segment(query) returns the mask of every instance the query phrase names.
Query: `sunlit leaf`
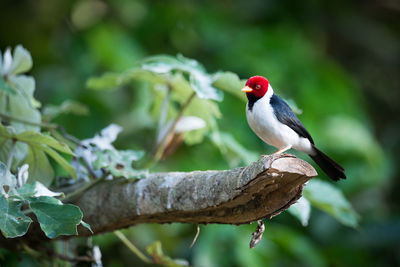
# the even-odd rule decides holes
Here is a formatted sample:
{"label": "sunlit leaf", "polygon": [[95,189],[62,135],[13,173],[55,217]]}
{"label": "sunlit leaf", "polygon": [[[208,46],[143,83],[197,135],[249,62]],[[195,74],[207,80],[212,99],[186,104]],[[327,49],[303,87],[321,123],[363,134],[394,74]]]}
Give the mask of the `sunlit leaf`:
{"label": "sunlit leaf", "polygon": [[237,97],[243,101],[247,103],[247,99],[245,93],[244,93],[240,90],[244,87],[246,80],[240,80],[240,79],[237,74],[236,74],[232,72],[219,72],[213,75],[213,86],[221,90],[223,90]]}
{"label": "sunlit leaf", "polygon": [[186,58],[181,55],[174,57],[166,55],[160,55],[158,56],[149,57],[142,61],[141,65],[143,69],[152,71],[153,72],[161,74],[165,73],[169,73],[174,70],[178,70],[189,74],[189,80],[192,87],[195,91],[198,97],[205,99],[211,99],[221,101],[223,97],[222,93],[212,86],[213,78],[208,74],[207,74],[203,66],[197,61],[192,59]]}
{"label": "sunlit leaf", "polygon": [[11,238],[18,237],[24,235],[27,231],[32,220],[21,212],[20,207],[21,209],[22,202],[16,201],[11,198],[5,198],[5,196],[0,193],[0,229],[5,238]]}
{"label": "sunlit leaf", "polygon": [[[31,106],[30,101],[19,92],[14,96],[9,96],[9,100],[10,106],[9,115],[15,118],[20,119],[24,121],[30,121],[28,122],[39,124],[41,121],[41,115],[39,111]],[[15,128],[16,132],[19,133],[26,131],[30,131],[39,132],[40,128],[39,126],[27,124],[16,121],[11,121],[11,125]]]}
{"label": "sunlit leaf", "polygon": [[36,216],[40,224],[41,229],[45,232],[46,236],[50,238],[54,238],[60,235],[77,235],[77,226],[81,223],[83,215],[79,207],[69,204],[64,204],[59,200],[52,197],[46,196],[42,196],[37,198],[30,198],[30,207]]}
{"label": "sunlit leaf", "polygon": [[39,182],[35,182],[31,184],[25,184],[21,187],[17,189],[17,191],[21,197],[27,198],[32,197],[49,196],[51,197],[64,195],[63,194],[62,192],[55,192],[51,191],[45,186]]}
{"label": "sunlit leaf", "polygon": [[30,53],[24,48],[20,45],[17,45],[15,49],[14,50],[12,62],[10,69],[10,74],[19,74],[30,70],[32,66],[32,59]]}
{"label": "sunlit leaf", "polygon": [[318,179],[313,179],[304,187],[303,196],[314,206],[330,214],[340,222],[347,226],[356,227],[358,224],[359,216],[353,209],[350,204],[339,189],[335,187],[331,184],[327,182],[322,181]]}

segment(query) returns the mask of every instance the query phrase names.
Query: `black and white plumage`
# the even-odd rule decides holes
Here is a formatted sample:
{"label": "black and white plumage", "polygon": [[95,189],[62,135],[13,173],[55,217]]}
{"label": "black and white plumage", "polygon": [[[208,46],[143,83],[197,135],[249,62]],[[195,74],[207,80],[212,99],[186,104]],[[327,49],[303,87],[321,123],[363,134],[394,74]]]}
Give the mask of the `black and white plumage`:
{"label": "black and white plumage", "polygon": [[330,178],[336,181],[347,178],[343,168],[337,163],[321,151],[315,147],[314,141],[309,133],[284,100],[275,94],[267,79],[261,76],[254,76],[249,79],[242,91],[246,92],[248,100],[246,107],[246,114],[249,125],[259,138],[278,149],[275,153],[282,153],[292,148],[308,154],[321,168]]}

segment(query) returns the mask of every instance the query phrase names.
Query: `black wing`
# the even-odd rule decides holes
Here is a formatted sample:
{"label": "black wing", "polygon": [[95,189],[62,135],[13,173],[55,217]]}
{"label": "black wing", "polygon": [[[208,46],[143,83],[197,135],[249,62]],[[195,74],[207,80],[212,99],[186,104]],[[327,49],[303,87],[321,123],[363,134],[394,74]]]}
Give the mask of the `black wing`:
{"label": "black wing", "polygon": [[270,99],[270,105],[272,106],[275,115],[278,120],[289,127],[302,137],[306,138],[313,144],[315,143],[314,142],[311,136],[300,121],[293,112],[287,103],[281,98],[277,95],[275,94],[274,93]]}

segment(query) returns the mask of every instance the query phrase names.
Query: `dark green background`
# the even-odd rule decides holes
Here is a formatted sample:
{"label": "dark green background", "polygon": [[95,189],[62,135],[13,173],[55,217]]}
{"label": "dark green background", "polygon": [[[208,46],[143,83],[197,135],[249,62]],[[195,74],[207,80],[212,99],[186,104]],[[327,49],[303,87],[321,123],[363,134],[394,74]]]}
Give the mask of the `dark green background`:
{"label": "dark green background", "polygon": [[[44,104],[58,104],[67,99],[73,99],[86,104],[90,109],[90,115],[82,117],[66,115],[57,120],[71,133],[80,138],[87,138],[114,121],[128,129],[134,122],[124,119],[140,100],[134,90],[126,89],[110,92],[89,91],[85,85],[88,78],[109,71],[123,71],[145,56],[160,54],[182,55],[199,60],[211,73],[220,70],[233,71],[243,79],[255,74],[267,76],[276,92],[288,99],[292,99],[303,112],[300,118],[313,135],[317,144],[345,166],[349,179],[338,184],[362,217],[359,229],[345,228],[328,215],[313,209],[309,227],[304,228],[291,216],[285,213],[268,222],[264,241],[254,250],[247,249],[250,235],[255,226],[229,226],[215,225],[203,226],[198,242],[193,249],[188,249],[196,228],[190,225],[144,225],[133,227],[125,233],[142,249],[155,240],[161,240],[165,250],[171,257],[187,258],[194,266],[400,266],[399,165],[399,150],[400,50],[399,32],[400,22],[400,5],[398,1],[278,1],[131,1],[127,0],[107,1],[27,1],[3,0],[0,9],[0,49],[21,44],[31,52],[34,64],[31,74],[37,79],[36,97]],[[156,167],[161,170],[225,169],[230,167],[210,141],[206,139],[203,143],[192,146],[183,145],[169,158]],[[217,121],[221,130],[229,132],[245,147],[259,153],[271,153],[273,149],[262,143],[248,128],[244,114],[244,103],[226,93],[224,101],[219,104],[223,117]],[[105,266],[123,266],[142,263],[111,235],[102,235],[93,240],[101,246]],[[125,131],[117,143],[119,148],[138,148],[148,150],[152,147],[151,129],[144,129]]]}

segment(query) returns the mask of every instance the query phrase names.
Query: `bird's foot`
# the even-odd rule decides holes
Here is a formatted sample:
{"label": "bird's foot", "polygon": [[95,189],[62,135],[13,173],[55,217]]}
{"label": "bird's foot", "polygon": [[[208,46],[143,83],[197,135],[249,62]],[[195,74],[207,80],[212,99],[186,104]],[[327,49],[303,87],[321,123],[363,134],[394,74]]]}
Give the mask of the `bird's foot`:
{"label": "bird's foot", "polygon": [[277,151],[273,153],[273,155],[277,155],[281,154],[286,151],[290,149],[291,149],[291,147],[293,146],[289,145],[285,147],[277,150]]}

